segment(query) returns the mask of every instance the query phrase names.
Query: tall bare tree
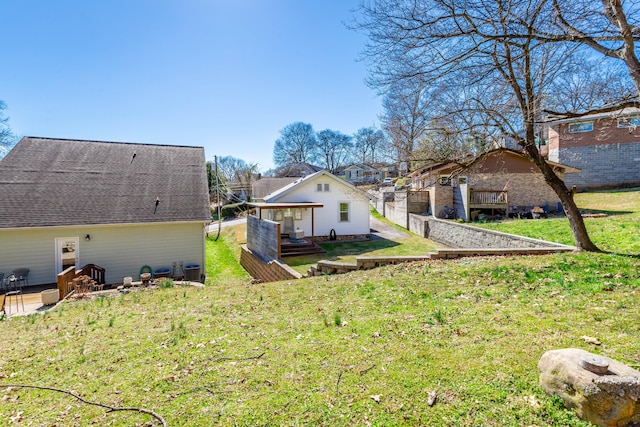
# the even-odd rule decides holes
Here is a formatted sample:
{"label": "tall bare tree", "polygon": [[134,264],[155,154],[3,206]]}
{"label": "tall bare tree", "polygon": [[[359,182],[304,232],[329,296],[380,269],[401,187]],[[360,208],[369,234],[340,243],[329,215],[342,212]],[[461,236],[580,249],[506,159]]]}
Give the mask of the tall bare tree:
{"label": "tall bare tree", "polygon": [[640,4],[633,0],[626,1],[620,0],[578,0],[570,2],[564,2],[557,0],[552,0],[557,24],[563,31],[558,34],[545,32],[541,26],[539,31],[541,36],[557,40],[579,43],[589,47],[606,57],[622,61],[625,65],[632,82],[635,86],[635,95],[640,94],[640,63],[636,51],[636,45],[640,40]]}
{"label": "tall bare tree", "polygon": [[358,162],[367,163],[374,163],[380,160],[380,156],[385,150],[386,139],[383,132],[375,127],[374,126],[361,128],[353,135],[355,155],[354,156]]}
{"label": "tall bare tree", "polygon": [[398,163],[411,161],[412,154],[418,141],[424,136],[428,128],[430,119],[430,97],[429,87],[418,77],[402,80],[390,86],[383,99],[384,112],[381,121],[384,128],[396,153]]}
{"label": "tall bare tree", "polygon": [[317,146],[316,136],[311,124],[300,122],[295,122],[284,127],[280,132],[281,136],[274,144],[273,159],[274,163],[277,168],[283,168],[303,162],[312,162],[316,160]]}
{"label": "tall bare tree", "polygon": [[580,213],[573,199],[572,193],[540,154],[536,144],[536,125],[540,117],[545,90],[553,79],[562,73],[566,58],[572,54],[570,46],[562,44],[552,46],[539,38],[536,30],[553,19],[553,9],[547,0],[395,0],[375,1],[360,4],[363,16],[356,27],[367,33],[370,41],[365,51],[372,70],[370,84],[382,91],[401,81],[419,76],[425,83],[452,88],[452,93],[456,93],[460,102],[441,105],[448,116],[457,117],[473,116],[475,120],[465,123],[468,132],[491,128],[518,143],[524,152],[542,173],[547,184],[555,191],[563,206],[571,227],[576,247],[581,250],[598,251],[589,236]]}
{"label": "tall bare tree", "polygon": [[327,129],[317,133],[316,137],[317,141],[317,146],[318,156],[323,162],[326,169],[333,173],[335,173],[338,167],[344,165],[350,154],[350,151],[352,147],[351,137],[340,132]]}

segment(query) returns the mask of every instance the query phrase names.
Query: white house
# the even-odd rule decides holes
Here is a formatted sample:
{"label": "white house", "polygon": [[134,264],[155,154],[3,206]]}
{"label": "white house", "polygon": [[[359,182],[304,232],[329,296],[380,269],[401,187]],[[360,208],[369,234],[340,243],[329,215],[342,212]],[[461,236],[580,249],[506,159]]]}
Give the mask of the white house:
{"label": "white house", "polygon": [[198,265],[202,274],[205,270],[205,227],[210,218],[204,148],[194,147],[25,137],[0,162],[0,272],[7,274],[18,268],[29,268],[28,281],[30,285],[56,283],[56,274],[73,265],[79,268],[93,263],[106,269],[106,283],[121,283],[126,276],[138,277],[141,267],[148,265],[153,269],[183,265]]}
{"label": "white house", "polygon": [[297,233],[298,236],[313,237],[350,236],[361,236],[368,235],[370,231],[369,210],[369,198],[367,194],[325,170],[323,170],[297,180],[264,197],[264,202],[249,204],[256,207],[256,216],[280,223],[282,232],[286,234]]}

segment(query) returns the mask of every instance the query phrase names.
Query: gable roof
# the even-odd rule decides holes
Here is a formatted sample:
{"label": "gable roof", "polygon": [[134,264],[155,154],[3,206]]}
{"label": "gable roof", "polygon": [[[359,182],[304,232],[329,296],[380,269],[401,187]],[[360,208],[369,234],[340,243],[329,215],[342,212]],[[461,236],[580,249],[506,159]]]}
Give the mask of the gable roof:
{"label": "gable roof", "polygon": [[174,222],[210,220],[204,148],[196,147],[25,137],[0,162],[0,228]]}
{"label": "gable roof", "polygon": [[266,177],[258,180],[252,183],[252,197],[255,199],[261,199],[267,195],[285,186],[298,179],[299,178],[293,177]]}
{"label": "gable roof", "polygon": [[[413,177],[438,173],[456,173],[468,169],[477,163],[489,157],[497,155],[510,155],[517,159],[524,160],[530,162],[529,158],[519,151],[514,150],[507,148],[501,147],[483,153],[475,157],[468,155],[455,160],[450,161],[436,162],[417,169],[407,176]],[[563,164],[546,160],[546,163],[555,170],[567,174],[580,172],[580,169]]]}
{"label": "gable roof", "polygon": [[344,168],[345,172],[347,170],[361,170],[374,171],[378,172],[378,169],[368,164],[362,163],[356,163],[348,166]]}
{"label": "gable roof", "polygon": [[353,185],[337,177],[326,170],[322,170],[315,173],[298,179],[287,185],[269,194],[264,197],[265,202],[270,203],[276,202],[280,198],[297,188],[320,177],[325,176],[361,194],[368,199],[369,198],[368,194],[359,189]]}

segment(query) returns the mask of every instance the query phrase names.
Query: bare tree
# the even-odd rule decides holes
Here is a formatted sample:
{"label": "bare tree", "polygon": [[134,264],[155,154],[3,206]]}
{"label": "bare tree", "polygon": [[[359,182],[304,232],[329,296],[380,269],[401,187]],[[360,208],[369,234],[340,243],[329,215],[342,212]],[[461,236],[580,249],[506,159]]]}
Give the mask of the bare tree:
{"label": "bare tree", "polygon": [[338,167],[344,165],[350,154],[350,150],[352,147],[351,137],[340,132],[327,129],[317,133],[316,137],[317,143],[318,157],[323,160],[325,168],[334,174]]}
{"label": "bare tree", "polygon": [[381,153],[385,148],[386,139],[383,132],[375,127],[369,127],[361,128],[353,135],[355,156],[356,160],[363,163],[374,163],[378,161]]}
{"label": "bare tree", "polygon": [[636,53],[636,44],[640,39],[640,6],[637,1],[609,0],[580,0],[572,2],[561,2],[557,0],[553,0],[553,5],[556,16],[556,23],[564,31],[557,35],[540,31],[541,35],[557,40],[575,42],[589,47],[606,57],[623,61],[630,77],[635,87],[635,95],[640,94],[640,62]]}
{"label": "bare tree", "polygon": [[280,131],[281,137],[275,142],[273,156],[274,163],[277,168],[281,168],[303,162],[311,162],[315,160],[317,149],[317,143],[315,133],[311,124],[300,122],[296,122],[286,126]]}
{"label": "bare tree", "polygon": [[397,154],[397,162],[409,162],[418,140],[425,135],[431,115],[430,106],[432,95],[428,86],[417,77],[400,81],[390,86],[383,99],[383,107],[385,111],[381,119],[384,129],[390,137],[391,143]]}
{"label": "bare tree", "polygon": [[16,137],[11,130],[8,124],[9,118],[4,115],[4,111],[6,108],[6,104],[0,99],[0,159],[4,157],[11,149],[17,141]]}
{"label": "bare tree", "polygon": [[370,42],[365,51],[365,56],[370,62],[372,72],[369,81],[371,85],[383,91],[402,81],[419,76],[424,83],[452,88],[460,102],[440,104],[450,117],[473,117],[472,121],[455,120],[464,124],[470,134],[478,129],[499,133],[516,141],[525,153],[541,172],[546,182],[557,194],[564,208],[572,230],[576,247],[581,250],[598,251],[597,247],[592,243],[571,192],[541,155],[536,145],[536,125],[540,117],[545,90],[553,79],[563,72],[566,57],[572,55],[571,46],[561,44],[551,46],[539,37],[536,30],[553,19],[553,9],[546,0],[467,0],[389,0],[368,2],[360,5],[364,17],[356,27],[368,34]]}
{"label": "bare tree", "polygon": [[258,171],[258,164],[247,164],[244,160],[231,156],[222,156],[217,159],[217,168],[218,178],[216,182],[215,167],[211,162],[207,162],[207,171],[210,194],[217,194],[216,189],[213,187],[217,184],[221,195],[221,199],[225,199],[226,201],[233,200],[235,192],[240,191],[244,191],[249,201],[251,198],[251,184],[253,177]]}

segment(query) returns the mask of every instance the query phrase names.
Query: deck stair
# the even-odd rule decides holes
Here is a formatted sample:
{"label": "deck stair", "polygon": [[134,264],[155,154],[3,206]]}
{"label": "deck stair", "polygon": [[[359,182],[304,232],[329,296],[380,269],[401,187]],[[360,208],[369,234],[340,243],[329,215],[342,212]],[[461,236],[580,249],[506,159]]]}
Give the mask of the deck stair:
{"label": "deck stair", "polygon": [[281,239],[281,257],[325,253],[326,251],[319,246],[319,245],[309,238],[292,239],[283,236]]}

